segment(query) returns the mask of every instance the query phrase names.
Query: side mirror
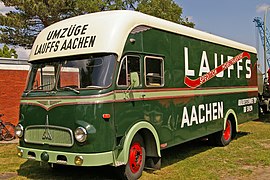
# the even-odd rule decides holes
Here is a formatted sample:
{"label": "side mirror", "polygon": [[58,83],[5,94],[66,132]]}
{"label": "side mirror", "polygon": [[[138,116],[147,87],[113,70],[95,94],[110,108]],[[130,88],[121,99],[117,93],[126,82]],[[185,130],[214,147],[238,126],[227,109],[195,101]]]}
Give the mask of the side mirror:
{"label": "side mirror", "polygon": [[138,73],[136,72],[131,72],[130,76],[131,82],[131,86],[134,87],[139,87],[140,86],[139,77]]}

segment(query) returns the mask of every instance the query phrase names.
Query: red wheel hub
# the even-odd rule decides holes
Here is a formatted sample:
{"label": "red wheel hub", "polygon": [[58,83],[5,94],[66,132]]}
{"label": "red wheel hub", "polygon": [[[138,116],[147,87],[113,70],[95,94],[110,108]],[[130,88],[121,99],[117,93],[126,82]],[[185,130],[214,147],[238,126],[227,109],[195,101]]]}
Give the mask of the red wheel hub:
{"label": "red wheel hub", "polygon": [[139,143],[135,142],[136,143],[133,143],[130,149],[129,156],[129,165],[132,172],[133,173],[137,173],[139,170],[142,164],[142,157],[143,153],[141,145]]}
{"label": "red wheel hub", "polygon": [[230,139],[231,135],[231,125],[229,121],[227,119],[226,123],[226,127],[223,133],[223,136],[226,141]]}

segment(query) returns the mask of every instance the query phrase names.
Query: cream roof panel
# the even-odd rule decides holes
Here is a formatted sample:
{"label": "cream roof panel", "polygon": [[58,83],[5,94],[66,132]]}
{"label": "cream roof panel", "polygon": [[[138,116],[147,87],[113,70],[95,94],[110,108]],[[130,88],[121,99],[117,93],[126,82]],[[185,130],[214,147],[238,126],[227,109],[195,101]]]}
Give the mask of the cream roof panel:
{"label": "cream roof panel", "polygon": [[206,41],[239,49],[245,51],[256,53],[256,48],[230,40],[191,28],[158,18],[134,11],[116,10],[118,11],[107,11],[83,15],[67,19],[56,23],[42,30],[36,39],[31,51],[29,61],[33,61],[41,59],[82,54],[97,53],[104,52],[115,53],[119,56],[121,56],[126,40],[132,29],[140,25],[143,25],[183,35]]}

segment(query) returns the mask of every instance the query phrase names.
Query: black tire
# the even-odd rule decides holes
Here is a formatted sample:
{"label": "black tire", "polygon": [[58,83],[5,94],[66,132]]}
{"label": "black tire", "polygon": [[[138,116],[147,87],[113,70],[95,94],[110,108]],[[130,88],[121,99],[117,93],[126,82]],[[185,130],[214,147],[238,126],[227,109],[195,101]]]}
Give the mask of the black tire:
{"label": "black tire", "polygon": [[58,164],[54,163],[48,163],[49,167],[54,171],[58,171],[65,170],[67,165]]}
{"label": "black tire", "polygon": [[268,113],[267,109],[267,105],[265,104],[261,106],[263,113],[266,114]]}
{"label": "black tire", "polygon": [[215,143],[219,146],[225,146],[229,144],[231,142],[233,133],[233,128],[232,123],[230,119],[227,119],[226,124],[226,125],[225,129],[215,134]]}
{"label": "black tire", "polygon": [[15,126],[12,124],[8,122],[6,122],[5,121],[4,126],[1,130],[1,136],[3,139],[3,140],[7,141],[11,141],[11,140],[15,139]]}
{"label": "black tire", "polygon": [[129,153],[129,158],[128,162],[125,166],[121,167],[120,166],[120,171],[122,179],[135,180],[140,178],[142,174],[144,168],[145,162],[145,148],[143,138],[138,134],[136,134],[133,139],[130,146]]}

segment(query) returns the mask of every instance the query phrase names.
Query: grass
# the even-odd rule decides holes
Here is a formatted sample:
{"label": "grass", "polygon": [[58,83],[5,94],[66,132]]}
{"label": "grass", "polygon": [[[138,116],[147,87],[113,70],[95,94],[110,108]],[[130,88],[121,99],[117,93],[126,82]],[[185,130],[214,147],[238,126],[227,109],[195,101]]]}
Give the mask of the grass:
{"label": "grass", "polygon": [[[259,173],[255,173],[259,170],[257,169],[270,171],[270,123],[268,119],[270,116],[261,119],[261,121],[254,121],[243,124],[239,127],[240,133],[238,133],[238,137],[225,147],[218,147],[208,146],[205,141],[196,140],[162,151],[162,169],[157,171],[149,171],[147,170],[143,172],[142,180],[167,179],[233,179],[254,179],[254,177],[258,178]],[[115,168],[107,166],[103,167],[87,168],[69,167],[55,171],[49,168],[47,165],[32,161],[21,159],[16,156],[16,144],[0,144],[0,179],[8,178],[15,179],[76,179],[117,179]]]}
{"label": "grass", "polygon": [[166,150],[162,152],[163,167],[160,171],[156,171],[152,173],[144,172],[142,179],[160,179],[161,176],[164,179],[238,179],[244,179],[249,178],[256,169],[270,166],[270,125],[265,118],[263,122],[259,121],[253,121],[240,126],[240,132],[235,140],[231,142],[229,146],[225,147],[212,147],[201,141],[194,141]]}

